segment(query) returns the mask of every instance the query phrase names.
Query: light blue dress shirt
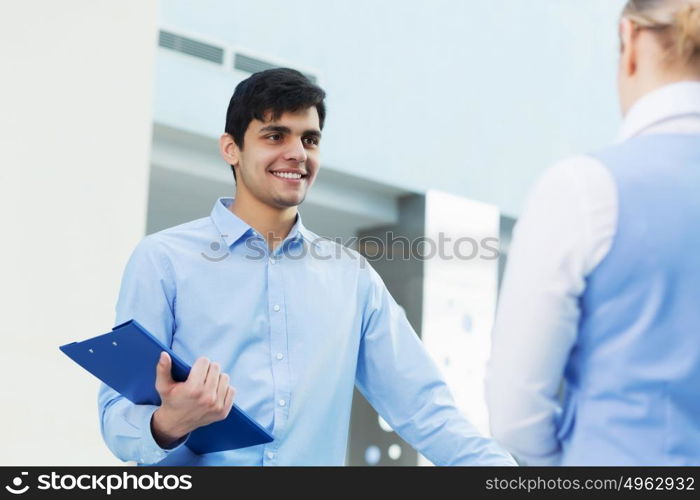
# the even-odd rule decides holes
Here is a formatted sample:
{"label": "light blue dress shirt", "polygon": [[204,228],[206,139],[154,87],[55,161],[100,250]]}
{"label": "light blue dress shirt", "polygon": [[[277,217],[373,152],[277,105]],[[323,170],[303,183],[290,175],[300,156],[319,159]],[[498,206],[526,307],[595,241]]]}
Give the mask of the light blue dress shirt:
{"label": "light blue dress shirt", "polygon": [[455,406],[448,387],[403,312],[390,295],[380,277],[359,254],[306,230],[299,218],[287,237],[271,255],[263,238],[228,209],[233,198],[219,198],[209,216],[144,237],[133,252],[124,273],[117,306],[116,324],[134,318],[190,365],[201,355],[219,363],[236,389],[235,403],[272,433],[274,442],[237,450],[198,455],[187,448],[186,437],[167,450],[160,447],[151,435],[150,420],[157,406],[133,404],[102,383],[98,397],[101,432],[109,448],[120,460],[164,465],[344,465],[354,385],[400,436],[435,464],[488,465],[514,465],[514,460],[493,441],[480,435]]}

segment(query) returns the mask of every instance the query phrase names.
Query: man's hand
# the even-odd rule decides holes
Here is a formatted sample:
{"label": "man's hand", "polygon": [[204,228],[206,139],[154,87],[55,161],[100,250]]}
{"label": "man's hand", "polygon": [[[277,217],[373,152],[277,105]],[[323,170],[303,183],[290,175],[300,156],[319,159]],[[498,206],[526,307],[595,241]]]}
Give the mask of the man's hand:
{"label": "man's hand", "polygon": [[235,390],[229,383],[229,374],[220,374],[221,368],[220,363],[213,363],[204,357],[197,358],[186,381],[178,383],[171,378],[171,357],[163,351],[157,366],[156,388],[161,398],[161,406],[154,412],[151,423],[154,438],[159,445],[165,448],[195,429],[226,418],[232,408]]}

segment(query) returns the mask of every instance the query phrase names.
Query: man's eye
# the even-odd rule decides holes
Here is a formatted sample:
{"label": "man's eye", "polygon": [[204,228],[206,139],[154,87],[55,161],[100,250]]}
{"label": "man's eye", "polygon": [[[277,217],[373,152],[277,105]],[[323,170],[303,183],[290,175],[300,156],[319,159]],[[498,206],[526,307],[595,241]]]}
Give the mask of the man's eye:
{"label": "man's eye", "polygon": [[268,135],[267,138],[273,140],[273,141],[277,141],[281,139],[281,134],[270,134],[272,135]]}
{"label": "man's eye", "polygon": [[308,145],[312,145],[316,146],[320,143],[319,142],[318,138],[312,137],[308,137],[304,138],[304,143]]}

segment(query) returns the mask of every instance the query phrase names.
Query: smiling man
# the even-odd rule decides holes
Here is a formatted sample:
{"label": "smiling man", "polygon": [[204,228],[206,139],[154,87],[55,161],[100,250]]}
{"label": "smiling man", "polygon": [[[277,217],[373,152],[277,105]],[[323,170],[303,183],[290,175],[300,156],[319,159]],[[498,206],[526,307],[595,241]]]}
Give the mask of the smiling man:
{"label": "smiling man", "polygon": [[[379,276],[358,253],[339,249],[336,243],[320,238],[304,227],[297,210],[318,175],[320,139],[325,117],[324,92],[296,70],[276,69],[257,73],[238,85],[230,102],[220,148],[224,160],[232,166],[236,184],[235,198],[219,198],[209,216],[147,236],[137,246],[125,270],[117,307],[117,324],[134,318],[193,367],[187,382],[174,382],[170,376],[170,358],[165,354],[158,365],[156,387],[162,399],[161,406],[135,405],[105,385],[100,387],[99,402],[102,435],[112,452],[121,459],[160,465],[342,465],[345,459],[353,389],[355,385],[399,435],[434,463],[456,465],[514,465],[513,459],[494,442],[480,435],[456,408],[447,386],[399,307],[388,292]],[[185,445],[192,430],[227,416],[233,401],[268,429],[275,438],[273,442],[243,449],[196,455]]]}

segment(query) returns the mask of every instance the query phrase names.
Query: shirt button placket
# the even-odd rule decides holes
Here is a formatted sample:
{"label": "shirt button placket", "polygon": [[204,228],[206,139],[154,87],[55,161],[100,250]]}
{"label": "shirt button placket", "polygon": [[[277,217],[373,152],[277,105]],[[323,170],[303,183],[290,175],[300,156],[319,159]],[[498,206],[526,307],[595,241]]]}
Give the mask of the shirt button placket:
{"label": "shirt button placket", "polygon": [[[270,356],[273,360],[272,367],[274,394],[271,395],[275,405],[274,434],[279,435],[286,425],[288,416],[289,396],[288,392],[289,376],[287,349],[287,316],[285,308],[286,303],[283,284],[283,266],[279,258],[275,258],[271,256],[267,267],[268,275],[268,289],[270,337]],[[272,465],[278,462],[278,442],[274,441],[265,447],[264,463]]]}

